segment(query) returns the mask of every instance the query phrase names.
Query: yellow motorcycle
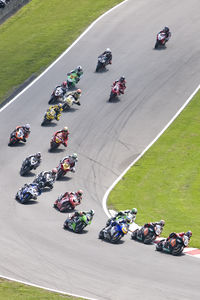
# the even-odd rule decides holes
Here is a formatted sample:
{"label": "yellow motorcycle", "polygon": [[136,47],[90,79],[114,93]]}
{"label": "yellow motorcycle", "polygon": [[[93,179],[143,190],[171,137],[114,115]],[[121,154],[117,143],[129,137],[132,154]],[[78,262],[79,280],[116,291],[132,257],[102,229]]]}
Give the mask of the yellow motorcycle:
{"label": "yellow motorcycle", "polygon": [[[53,119],[59,120],[60,116],[58,116],[60,115],[56,116],[56,112],[54,108],[50,108],[52,109],[48,109],[44,116],[44,118],[41,124],[41,126],[43,126],[49,123],[53,120],[55,120]],[[62,109],[61,110],[62,112]]]}

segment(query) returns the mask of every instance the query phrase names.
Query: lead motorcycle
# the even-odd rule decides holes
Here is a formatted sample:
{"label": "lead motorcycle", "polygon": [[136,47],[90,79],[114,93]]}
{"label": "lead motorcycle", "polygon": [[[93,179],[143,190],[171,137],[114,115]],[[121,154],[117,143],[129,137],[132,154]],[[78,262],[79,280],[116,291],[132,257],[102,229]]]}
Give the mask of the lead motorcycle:
{"label": "lead motorcycle", "polygon": [[33,169],[35,169],[40,165],[40,161],[35,159],[34,157],[30,157],[32,158],[27,158],[23,161],[22,166],[20,170],[20,175],[23,176],[25,175]]}
{"label": "lead motorcycle", "polygon": [[131,235],[131,238],[135,240],[138,240],[144,243],[145,244],[149,244],[155,241],[156,238],[160,235],[162,231],[162,227],[161,226],[157,224],[158,225],[154,225],[156,226],[151,225],[148,227],[142,227],[139,229],[134,230]]}
{"label": "lead motorcycle", "polygon": [[84,214],[81,216],[77,216],[69,214],[69,218],[64,222],[63,228],[65,229],[69,229],[75,232],[75,233],[79,233],[83,231],[83,230],[87,225],[91,224],[92,218],[93,220],[93,215],[89,212],[85,214]]}
{"label": "lead motorcycle", "polygon": [[11,133],[10,138],[8,145],[9,146],[11,146],[20,142],[23,141],[25,136],[24,137],[24,133],[22,129],[17,129],[19,130],[15,130]]}
{"label": "lead motorcycle", "polygon": [[64,198],[63,195],[59,196],[57,200],[56,200],[54,204],[54,208],[58,209],[61,212],[65,212],[69,211],[74,210],[77,205],[80,205],[80,203],[77,199],[76,195],[72,193],[68,193]]}
{"label": "lead motorcycle", "polygon": [[162,32],[159,32],[157,35],[155,46],[154,48],[157,49],[160,47],[164,47],[167,41],[166,37],[167,39],[166,33]]}
{"label": "lead motorcycle", "polygon": [[33,183],[28,185],[26,184],[18,191],[15,197],[15,199],[19,201],[20,203],[24,204],[31,200],[36,200],[37,198],[41,193],[41,191],[38,185]]}
{"label": "lead motorcycle", "polygon": [[112,243],[116,243],[120,241],[122,237],[128,233],[128,224],[125,222],[115,222],[115,225],[111,226],[110,225],[110,229],[103,228],[100,232],[99,235],[99,239],[103,239],[107,240]]}
{"label": "lead motorcycle", "polygon": [[53,92],[52,93],[50,100],[49,99],[48,104],[51,104],[55,102],[61,102],[63,98],[64,94],[63,95],[63,90],[60,86],[56,88],[55,88]]}
{"label": "lead motorcycle", "polygon": [[157,251],[161,251],[169,253],[176,256],[176,255],[180,255],[183,251],[185,247],[187,247],[189,243],[189,239],[187,235],[182,236],[184,237],[180,237],[172,238],[167,241],[164,239],[160,241],[156,244],[156,249]]}

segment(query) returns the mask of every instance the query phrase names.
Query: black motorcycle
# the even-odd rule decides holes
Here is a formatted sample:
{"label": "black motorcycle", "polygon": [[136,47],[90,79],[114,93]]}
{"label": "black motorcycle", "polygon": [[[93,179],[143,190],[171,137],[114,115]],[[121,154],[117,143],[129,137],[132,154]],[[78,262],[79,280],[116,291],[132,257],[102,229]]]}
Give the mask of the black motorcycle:
{"label": "black motorcycle", "polygon": [[34,179],[33,183],[37,183],[41,189],[46,187],[50,187],[48,188],[53,189],[53,187],[54,179],[49,175],[51,174],[48,174],[44,176],[41,174],[40,174]]}
{"label": "black motorcycle", "polygon": [[162,228],[161,226],[157,224],[158,225],[151,225],[148,227],[142,227],[139,229],[134,230],[131,235],[131,238],[135,240],[138,240],[146,244],[149,244],[155,241],[156,237],[157,237],[161,234],[162,230]]}
{"label": "black motorcycle", "polygon": [[23,176],[29,172],[33,169],[35,169],[39,166],[40,162],[41,161],[37,160],[33,157],[29,158],[27,158],[23,161],[22,166],[20,170],[20,175]]}
{"label": "black motorcycle", "polygon": [[176,256],[176,255],[180,255],[183,251],[185,247],[187,247],[189,243],[189,239],[188,236],[184,235],[185,236],[181,237],[172,238],[167,241],[166,240],[166,239],[161,240],[156,246],[156,250],[166,252]]}
{"label": "black motorcycle", "polygon": [[100,70],[105,68],[106,66],[107,65],[108,65],[110,61],[107,59],[106,55],[102,55],[98,57],[97,67],[96,68],[96,72],[98,72]]}

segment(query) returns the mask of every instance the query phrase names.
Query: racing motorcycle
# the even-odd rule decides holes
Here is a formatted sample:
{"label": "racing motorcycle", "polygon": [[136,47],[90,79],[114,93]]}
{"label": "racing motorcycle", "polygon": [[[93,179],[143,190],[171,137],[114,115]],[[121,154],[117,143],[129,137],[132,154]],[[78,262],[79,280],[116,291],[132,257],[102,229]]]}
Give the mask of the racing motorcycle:
{"label": "racing motorcycle", "polygon": [[103,239],[107,240],[112,243],[116,243],[120,241],[122,237],[128,233],[128,226],[126,222],[115,222],[117,223],[110,228],[111,229],[106,230],[106,228],[102,229],[99,234],[99,239]]}
{"label": "racing motorcycle", "polygon": [[75,73],[71,73],[67,74],[67,82],[68,88],[72,88],[76,86],[75,85],[79,82],[80,78],[77,74],[78,73],[73,72]]}
{"label": "racing motorcycle", "polygon": [[71,168],[69,163],[65,160],[64,162],[60,162],[60,163],[57,168],[58,171],[57,176],[57,180],[64,176],[67,172],[71,171]]}
{"label": "racing motorcycle", "polygon": [[87,225],[91,224],[91,223],[93,216],[89,213],[85,214],[81,215],[83,216],[74,216],[70,214],[69,213],[69,217],[64,223],[63,228],[65,229],[69,229],[75,232],[75,233],[79,233],[83,231],[83,230]]}
{"label": "racing motorcycle", "polygon": [[51,174],[47,174],[46,173],[45,178],[41,175],[43,174],[41,173],[34,179],[33,183],[34,183],[38,184],[39,188],[43,188],[48,187],[51,189],[53,189],[54,180],[53,179],[50,175]]}
{"label": "racing motorcycle", "polygon": [[70,193],[67,196],[63,197],[62,195],[58,197],[54,204],[54,208],[58,209],[61,212],[66,212],[72,210],[74,210],[77,205],[80,205],[80,202],[78,202],[76,196],[74,194]]}
{"label": "racing motorcycle", "polygon": [[167,42],[166,37],[166,33],[162,32],[159,32],[157,35],[155,46],[154,48],[157,49],[160,47],[158,46],[165,46],[166,42]]}
{"label": "racing motorcycle", "polygon": [[107,64],[108,66],[109,61],[107,60],[106,55],[102,55],[98,57],[98,60],[96,68],[96,72],[98,72],[100,70],[105,68],[106,66]]}
{"label": "racing motorcycle", "polygon": [[115,98],[120,95],[120,93],[119,82],[116,82],[116,84],[112,86],[111,93],[110,92],[109,102],[110,102]]}
{"label": "racing motorcycle", "polygon": [[188,246],[189,242],[189,239],[187,235],[182,236],[184,237],[179,237],[173,238],[168,241],[165,240],[167,239],[164,239],[160,241],[156,244],[156,250],[159,251],[163,251],[169,253],[173,255],[179,255],[183,252],[184,248]]}
{"label": "racing motorcycle", "polygon": [[145,244],[149,244],[155,241],[156,238],[160,235],[162,231],[162,227],[160,225],[156,224],[155,226],[151,225],[149,226],[151,227],[142,227],[139,229],[134,230],[131,235],[131,237],[133,240],[137,240],[141,241]]}
{"label": "racing motorcycle", "polygon": [[48,104],[52,104],[52,103],[61,101],[64,95],[63,94],[63,90],[60,86],[56,88],[55,88],[53,92],[49,101],[48,100]]}
{"label": "racing motorcycle", "polygon": [[57,135],[55,133],[50,142],[50,151],[52,151],[58,148],[61,144],[65,145],[62,137],[60,137]]}
{"label": "racing motorcycle", "polygon": [[80,105],[80,102],[75,102],[75,100],[73,96],[71,95],[67,95],[69,96],[64,97],[62,103],[63,103],[62,105],[63,111],[65,111],[69,110],[72,106],[74,104]]}
{"label": "racing motorcycle", "polygon": [[50,109],[52,110],[49,110],[45,113],[44,118],[41,124],[41,126],[43,126],[49,123],[56,118],[56,113],[54,109]]}
{"label": "racing motorcycle", "polygon": [[26,203],[31,200],[36,200],[37,198],[41,193],[39,186],[36,184],[33,183],[28,185],[27,184],[18,191],[15,197],[19,202],[23,204]]}
{"label": "racing motorcycle", "polygon": [[11,146],[15,144],[21,142],[19,141],[23,141],[24,137],[24,133],[22,129],[18,129],[17,131],[15,130],[11,133],[10,138],[10,142],[9,140],[8,146]]}
{"label": "racing motorcycle", "polygon": [[40,162],[40,161],[35,159],[34,157],[30,157],[32,158],[27,158],[23,161],[22,166],[20,170],[20,175],[23,176],[33,169],[35,169],[39,166]]}

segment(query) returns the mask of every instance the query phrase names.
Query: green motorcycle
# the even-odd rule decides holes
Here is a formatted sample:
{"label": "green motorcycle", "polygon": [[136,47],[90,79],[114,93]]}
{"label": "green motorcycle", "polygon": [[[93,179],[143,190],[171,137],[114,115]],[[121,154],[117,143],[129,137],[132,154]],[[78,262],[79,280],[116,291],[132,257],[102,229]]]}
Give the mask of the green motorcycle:
{"label": "green motorcycle", "polygon": [[65,229],[69,229],[77,233],[78,233],[82,232],[85,227],[90,224],[93,218],[94,212],[95,211],[91,210],[88,212],[77,212],[74,214],[73,215],[69,214],[69,218],[64,222],[63,228]]}
{"label": "green motorcycle", "polygon": [[67,84],[68,88],[72,88],[76,86],[75,85],[79,82],[80,78],[77,73],[73,72],[75,73],[68,73],[67,76],[68,74],[67,79]]}

